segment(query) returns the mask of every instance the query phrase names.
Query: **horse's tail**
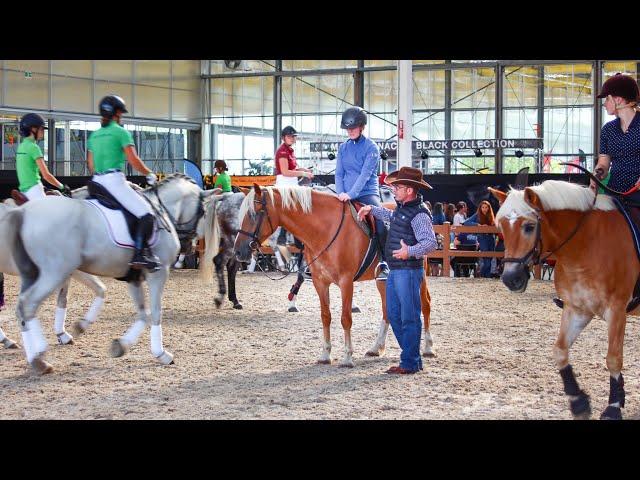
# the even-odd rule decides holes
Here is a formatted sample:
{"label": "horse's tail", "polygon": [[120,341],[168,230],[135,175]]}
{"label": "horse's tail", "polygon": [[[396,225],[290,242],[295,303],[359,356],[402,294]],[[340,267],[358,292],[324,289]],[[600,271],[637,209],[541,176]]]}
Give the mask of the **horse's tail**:
{"label": "horse's tail", "polygon": [[6,223],[7,221],[8,233],[6,239],[6,246],[12,252],[13,258],[22,280],[22,285],[21,290],[23,291],[36,281],[39,275],[39,268],[33,261],[27,252],[24,245],[21,232],[24,220],[24,209],[14,209],[7,213]]}
{"label": "horse's tail", "polygon": [[205,250],[200,267],[201,278],[205,281],[212,282],[213,278],[213,258],[219,253],[220,247],[220,229],[217,214],[217,207],[219,200],[215,197],[209,204],[205,216]]}

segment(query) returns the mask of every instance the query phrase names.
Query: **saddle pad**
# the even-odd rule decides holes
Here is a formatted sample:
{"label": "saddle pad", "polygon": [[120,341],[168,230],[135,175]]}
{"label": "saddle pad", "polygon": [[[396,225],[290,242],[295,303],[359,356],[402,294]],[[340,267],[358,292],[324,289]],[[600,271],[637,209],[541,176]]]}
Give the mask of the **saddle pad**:
{"label": "saddle pad", "polygon": [[[135,243],[130,233],[123,213],[119,210],[114,210],[107,208],[102,205],[95,199],[84,200],[99,211],[107,225],[107,229],[110,237],[114,244],[120,247],[126,248],[135,249]],[[156,243],[158,238],[157,229],[157,225],[154,225],[153,232],[149,241],[150,248]]]}
{"label": "saddle pad", "polygon": [[635,224],[632,219],[631,216],[622,203],[618,198],[613,196],[611,197],[619,210],[627,222],[631,230],[632,235],[639,261],[640,259],[640,231],[638,225]]}
{"label": "saddle pad", "polygon": [[352,216],[356,223],[360,228],[367,236],[367,237],[371,238],[375,232],[371,229],[375,227],[375,221],[370,213],[367,215],[364,222],[359,219],[357,212],[362,208],[363,204],[358,201],[356,205],[354,202],[349,202],[350,210]]}

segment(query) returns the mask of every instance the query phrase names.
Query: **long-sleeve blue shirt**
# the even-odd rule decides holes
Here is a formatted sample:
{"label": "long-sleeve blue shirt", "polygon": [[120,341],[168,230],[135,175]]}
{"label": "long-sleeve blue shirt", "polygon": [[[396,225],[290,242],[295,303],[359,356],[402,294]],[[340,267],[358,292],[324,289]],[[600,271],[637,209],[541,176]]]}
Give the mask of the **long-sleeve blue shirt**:
{"label": "long-sleeve blue shirt", "polygon": [[356,141],[350,139],[340,145],[338,151],[335,178],[336,190],[338,194],[346,192],[352,199],[356,199],[365,195],[379,194],[377,171],[380,156],[379,149],[376,143],[362,134],[359,139]]}
{"label": "long-sleeve blue shirt", "polygon": [[[416,239],[418,243],[412,246],[408,246],[408,255],[411,257],[419,258],[437,249],[437,242],[433,228],[432,221],[427,213],[419,213],[411,220],[411,225]],[[372,206],[371,212],[374,217],[387,222],[391,221],[393,211],[384,207]]]}

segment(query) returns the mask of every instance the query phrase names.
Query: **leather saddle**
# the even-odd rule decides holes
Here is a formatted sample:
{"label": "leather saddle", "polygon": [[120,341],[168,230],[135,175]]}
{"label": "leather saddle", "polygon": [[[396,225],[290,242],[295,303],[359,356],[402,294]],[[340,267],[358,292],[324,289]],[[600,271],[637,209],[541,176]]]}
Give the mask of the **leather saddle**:
{"label": "leather saddle", "polygon": [[[370,213],[365,216],[364,222],[368,230],[362,229],[367,233],[370,238],[374,238],[376,231],[376,224],[375,219],[371,213]],[[357,214],[364,205],[363,203],[356,201],[350,201],[351,205],[353,206],[352,213],[357,221],[359,226],[362,228],[362,223],[358,220]]]}
{"label": "leather saddle", "polygon": [[[13,188],[10,193],[10,194],[17,206],[23,205],[25,203],[29,201],[29,198],[18,190]],[[58,193],[51,190],[48,190],[44,193],[48,196],[59,196]]]}
{"label": "leather saddle", "polygon": [[[640,261],[640,204],[630,200],[621,200],[615,197],[613,197],[614,202],[625,218],[631,230],[632,236],[638,257]],[[637,280],[634,288],[633,297],[627,308],[627,312],[630,312],[640,305],[640,276]]]}
{"label": "leather saddle", "polygon": [[135,239],[138,220],[136,216],[131,213],[99,183],[89,180],[87,184],[88,195],[87,199],[95,199],[102,205],[107,208],[113,210],[119,210],[123,212],[127,225],[131,237]]}

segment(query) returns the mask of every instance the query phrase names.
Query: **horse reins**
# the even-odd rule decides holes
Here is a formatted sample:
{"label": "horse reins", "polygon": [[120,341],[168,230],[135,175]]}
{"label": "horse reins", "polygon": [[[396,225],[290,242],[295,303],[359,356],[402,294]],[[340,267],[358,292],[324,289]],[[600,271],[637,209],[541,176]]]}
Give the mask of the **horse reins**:
{"label": "horse reins", "polygon": [[[159,196],[157,184],[154,184],[151,188],[151,190],[155,195],[160,205],[169,218],[169,219],[174,226],[180,240],[192,240],[196,234],[198,222],[204,213],[204,197],[202,192],[200,192],[199,197],[198,207],[196,212],[192,218],[186,222],[177,222],[168,209],[164,204]],[[179,226],[185,225],[189,225],[192,224],[191,228],[179,228]],[[150,201],[149,203],[153,205]]]}
{"label": "horse reins", "polygon": [[[262,208],[257,214],[258,218],[254,232],[250,232],[240,229],[238,230],[238,234],[243,234],[247,236],[251,239],[249,246],[252,251],[262,254],[260,250],[260,240],[258,234],[260,232],[265,215],[268,221],[272,231],[275,231],[266,207],[266,198],[264,194],[259,201],[255,200],[252,201],[256,204],[260,204]],[[332,239],[318,255],[311,261],[307,263],[307,267],[314,263],[321,255],[327,251],[337,238],[342,228],[344,222],[346,202],[342,202],[342,214],[339,226]],[[281,280],[290,274],[292,271],[288,271],[284,276],[278,279],[274,279],[268,276],[271,280]],[[259,264],[259,268],[266,274],[266,273]]]}

